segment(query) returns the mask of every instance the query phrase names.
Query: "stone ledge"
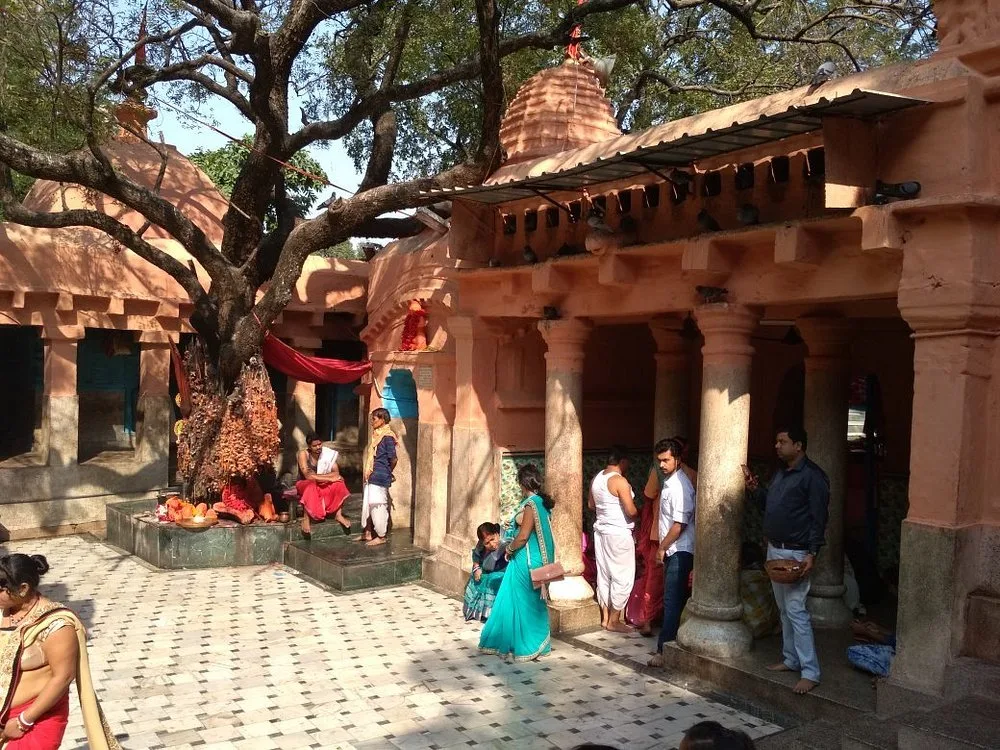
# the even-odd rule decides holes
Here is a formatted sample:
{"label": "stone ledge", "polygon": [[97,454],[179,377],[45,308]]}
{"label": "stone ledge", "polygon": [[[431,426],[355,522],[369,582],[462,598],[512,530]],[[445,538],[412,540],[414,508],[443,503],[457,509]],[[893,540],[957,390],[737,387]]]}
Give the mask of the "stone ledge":
{"label": "stone ledge", "polygon": [[[221,521],[214,527],[201,531],[189,531],[171,523],[159,523],[153,514],[154,500],[135,500],[106,506],[106,537],[109,544],[124,550],[161,569],[193,569],[270,564],[283,561],[283,545],[303,539],[298,522],[242,525],[231,521]],[[334,535],[344,536],[341,527],[332,519],[326,522],[313,524],[313,539],[320,539]],[[359,496],[351,496],[345,504],[359,504]]]}
{"label": "stone ledge", "polygon": [[284,564],[308,577],[339,591],[351,591],[412,583],[421,579],[424,552],[409,542],[408,528],[389,535],[387,544],[376,547],[369,547],[350,540],[335,537],[318,540],[294,542],[284,546]]}

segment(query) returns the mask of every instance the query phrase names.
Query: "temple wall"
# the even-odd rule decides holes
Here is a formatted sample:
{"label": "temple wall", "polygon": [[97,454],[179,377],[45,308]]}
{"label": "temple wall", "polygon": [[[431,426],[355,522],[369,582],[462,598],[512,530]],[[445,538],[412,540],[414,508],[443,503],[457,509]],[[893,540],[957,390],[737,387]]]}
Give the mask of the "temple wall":
{"label": "temple wall", "polygon": [[[448,274],[454,264],[448,239],[428,231],[392,243],[379,252],[370,264],[368,324],[361,334],[373,362],[372,387],[365,386],[368,394],[365,419],[372,409],[385,406],[392,416],[391,426],[398,437],[395,480],[391,490],[393,527],[408,530],[417,545],[434,549],[445,536],[448,500],[452,426],[455,400],[454,345],[448,333],[448,320],[452,313],[454,285]],[[424,301],[428,314],[426,333],[429,349],[418,352],[401,352],[403,330],[408,306],[414,298]]]}

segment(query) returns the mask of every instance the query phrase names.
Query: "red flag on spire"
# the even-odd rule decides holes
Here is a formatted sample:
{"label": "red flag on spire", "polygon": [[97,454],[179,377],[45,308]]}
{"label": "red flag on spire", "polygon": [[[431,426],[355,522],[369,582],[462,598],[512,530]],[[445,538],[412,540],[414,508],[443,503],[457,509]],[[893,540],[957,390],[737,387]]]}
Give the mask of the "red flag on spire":
{"label": "red flag on spire", "polygon": [[135,64],[141,65],[146,63],[146,46],[144,40],[147,33],[147,6],[144,6],[139,29],[138,41],[141,41],[135,52]]}
{"label": "red flag on spire", "polygon": [[[579,61],[580,57],[580,42],[574,41],[567,46],[567,55],[573,59]],[[580,39],[582,35],[581,24],[575,24],[570,31],[570,38],[574,40]],[[587,0],[577,0],[577,5],[582,5]]]}

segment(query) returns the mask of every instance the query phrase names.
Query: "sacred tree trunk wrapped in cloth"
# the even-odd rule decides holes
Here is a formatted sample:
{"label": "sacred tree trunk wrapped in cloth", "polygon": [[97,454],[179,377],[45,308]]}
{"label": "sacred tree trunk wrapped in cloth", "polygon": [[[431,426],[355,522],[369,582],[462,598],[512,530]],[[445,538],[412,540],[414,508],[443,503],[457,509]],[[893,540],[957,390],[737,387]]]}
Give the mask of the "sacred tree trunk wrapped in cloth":
{"label": "sacred tree trunk wrapped in cloth", "polygon": [[206,502],[221,501],[215,504],[216,511],[231,514],[246,524],[259,514],[265,517],[271,515],[267,507],[255,507],[265,500],[256,481],[261,470],[269,465],[279,449],[279,428],[274,393],[261,358],[256,356],[243,365],[232,387],[227,389],[209,359],[202,344],[196,341],[184,354],[183,367],[191,410],[178,433],[178,471],[183,481],[185,496]]}

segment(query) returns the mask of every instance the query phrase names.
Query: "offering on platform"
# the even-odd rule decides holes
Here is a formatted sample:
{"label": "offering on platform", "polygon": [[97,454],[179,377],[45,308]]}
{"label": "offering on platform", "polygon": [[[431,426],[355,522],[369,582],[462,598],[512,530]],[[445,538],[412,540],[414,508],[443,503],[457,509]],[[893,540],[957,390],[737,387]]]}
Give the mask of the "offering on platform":
{"label": "offering on platform", "polygon": [[167,498],[165,502],[157,507],[156,515],[158,520],[162,522],[173,522],[186,528],[208,528],[218,523],[218,516],[215,510],[211,509],[204,503],[194,504],[188,500],[175,495]]}

